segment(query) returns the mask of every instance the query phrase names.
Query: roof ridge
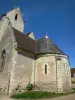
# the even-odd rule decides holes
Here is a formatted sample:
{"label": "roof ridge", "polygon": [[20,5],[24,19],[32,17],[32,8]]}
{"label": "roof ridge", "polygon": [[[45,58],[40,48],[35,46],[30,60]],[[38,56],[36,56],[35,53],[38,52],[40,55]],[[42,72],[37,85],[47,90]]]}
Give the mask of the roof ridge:
{"label": "roof ridge", "polygon": [[28,33],[25,34],[28,35],[32,32],[28,32]]}
{"label": "roof ridge", "polygon": [[30,39],[34,41],[37,41],[35,40],[34,40],[24,33],[23,33],[20,31],[14,28],[13,27],[14,30],[19,32],[19,34],[26,36]]}

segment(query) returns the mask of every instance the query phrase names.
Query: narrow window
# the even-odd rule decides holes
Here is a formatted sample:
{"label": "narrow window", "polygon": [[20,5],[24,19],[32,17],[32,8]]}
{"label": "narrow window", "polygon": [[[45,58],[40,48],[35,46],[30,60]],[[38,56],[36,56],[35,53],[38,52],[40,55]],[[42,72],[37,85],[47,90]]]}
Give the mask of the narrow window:
{"label": "narrow window", "polygon": [[4,69],[4,67],[6,54],[5,48],[2,52],[1,57],[2,57],[2,61],[0,71],[2,72]]}
{"label": "narrow window", "polygon": [[15,18],[16,21],[18,16],[18,15],[16,13]]}
{"label": "narrow window", "polygon": [[45,65],[45,74],[47,74],[47,65]]}

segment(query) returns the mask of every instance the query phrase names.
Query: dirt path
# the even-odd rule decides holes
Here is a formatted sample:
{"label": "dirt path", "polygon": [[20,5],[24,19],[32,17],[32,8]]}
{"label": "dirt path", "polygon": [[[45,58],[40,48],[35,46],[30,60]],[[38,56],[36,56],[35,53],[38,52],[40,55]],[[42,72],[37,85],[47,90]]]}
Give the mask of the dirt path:
{"label": "dirt path", "polygon": [[[69,94],[71,95],[63,96],[59,97],[50,99],[37,99],[40,100],[75,100],[75,94]],[[0,100],[16,100],[11,98],[10,98],[6,95],[0,95]],[[22,100],[28,100],[26,99],[19,99]],[[33,100],[32,98],[31,100]],[[18,99],[17,98],[17,100],[18,100]],[[35,100],[35,99],[34,98],[34,100]]]}

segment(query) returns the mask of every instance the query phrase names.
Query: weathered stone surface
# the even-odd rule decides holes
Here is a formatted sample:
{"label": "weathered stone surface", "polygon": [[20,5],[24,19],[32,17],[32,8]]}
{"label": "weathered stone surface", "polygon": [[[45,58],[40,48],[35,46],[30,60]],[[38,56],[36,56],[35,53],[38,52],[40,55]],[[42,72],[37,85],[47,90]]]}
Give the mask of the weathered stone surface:
{"label": "weathered stone surface", "polygon": [[[12,27],[13,27],[18,30],[22,32],[23,34],[24,30],[24,24],[21,13],[19,8],[15,9],[14,9],[6,14],[7,17],[9,18],[12,25]],[[17,14],[17,19],[15,21],[15,17]]]}
{"label": "weathered stone surface", "polygon": [[1,34],[0,41],[0,67],[2,63],[2,57],[1,59],[2,55],[1,57],[2,51],[4,48],[6,52],[5,64],[3,72],[0,72],[0,81],[1,79],[0,84],[0,88],[1,86],[3,91],[4,89],[4,92],[7,92],[9,87],[9,81],[8,80],[10,79],[11,75],[12,64],[13,66],[16,65],[12,63],[14,63],[13,59],[15,55],[14,54],[13,52],[16,46],[16,43],[14,35],[10,21],[5,17],[1,20],[0,25],[2,25],[3,26],[0,31],[0,36]]}
{"label": "weathered stone surface", "polygon": [[[54,85],[52,86],[56,89],[54,90],[60,92],[65,92],[71,90],[71,78],[70,67],[69,63],[68,58],[67,56],[59,55],[61,56],[54,54],[56,55],[50,55],[48,54],[46,55],[47,54],[39,56],[36,62],[35,73],[35,82],[36,84],[40,84],[40,81],[42,81],[42,83],[49,82],[47,81],[54,82],[52,81],[56,82],[56,83],[55,87]],[[45,73],[45,63],[47,66],[47,71],[48,69],[46,76]],[[59,60],[56,60],[56,56],[60,57],[61,58],[60,62]],[[41,89],[42,85],[44,88],[43,84],[38,86],[40,86]],[[54,89],[49,89],[52,90]]]}
{"label": "weathered stone surface", "polygon": [[69,58],[61,57],[61,61],[57,61],[57,78],[58,90],[59,92],[68,91],[71,89],[71,78],[70,67],[68,59]]}
{"label": "weathered stone surface", "polygon": [[38,87],[38,90],[42,91],[53,92],[57,92],[57,82],[55,81],[50,82],[48,81],[49,82],[38,81],[40,82],[36,82],[36,87]]}
{"label": "weathered stone surface", "polygon": [[15,75],[14,79],[15,77],[15,85],[19,84],[21,87],[22,88],[24,88],[29,84],[27,83],[32,82],[33,84],[34,80],[33,78],[34,78],[33,74],[34,74],[33,66],[34,68],[35,60],[30,58],[29,58],[22,55],[18,54],[16,64]]}
{"label": "weathered stone surface", "polygon": [[[46,56],[48,55],[43,55],[42,57],[40,56],[36,61],[35,74],[35,84],[38,84],[38,87],[39,85],[42,90],[53,91],[57,91],[56,78],[56,63],[55,56],[49,56],[51,55]],[[45,63],[47,66],[47,74],[45,74]]]}

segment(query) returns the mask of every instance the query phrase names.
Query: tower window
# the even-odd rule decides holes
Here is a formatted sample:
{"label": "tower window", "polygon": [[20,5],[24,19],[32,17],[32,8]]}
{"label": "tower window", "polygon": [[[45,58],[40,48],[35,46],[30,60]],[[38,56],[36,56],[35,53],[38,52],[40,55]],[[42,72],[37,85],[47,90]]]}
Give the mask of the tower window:
{"label": "tower window", "polygon": [[5,48],[2,52],[1,56],[2,60],[1,66],[0,69],[1,73],[4,69],[5,62],[6,54]]}
{"label": "tower window", "polygon": [[18,14],[15,15],[15,20],[17,20]]}
{"label": "tower window", "polygon": [[47,65],[45,65],[45,74],[47,74]]}

